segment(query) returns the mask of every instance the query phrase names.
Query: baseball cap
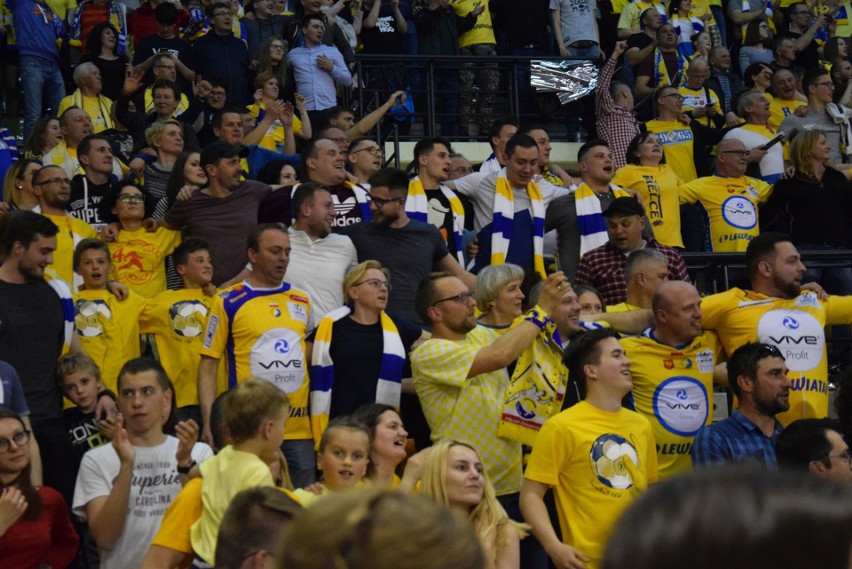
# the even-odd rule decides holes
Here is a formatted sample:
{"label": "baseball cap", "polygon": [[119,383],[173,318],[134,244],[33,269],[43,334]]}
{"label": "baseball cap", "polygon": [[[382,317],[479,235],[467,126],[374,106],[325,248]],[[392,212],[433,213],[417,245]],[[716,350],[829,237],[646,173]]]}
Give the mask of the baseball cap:
{"label": "baseball cap", "polygon": [[645,213],[644,209],[640,203],[633,197],[619,197],[612,201],[612,202],[602,214],[606,217],[614,213],[618,213],[643,216]]}

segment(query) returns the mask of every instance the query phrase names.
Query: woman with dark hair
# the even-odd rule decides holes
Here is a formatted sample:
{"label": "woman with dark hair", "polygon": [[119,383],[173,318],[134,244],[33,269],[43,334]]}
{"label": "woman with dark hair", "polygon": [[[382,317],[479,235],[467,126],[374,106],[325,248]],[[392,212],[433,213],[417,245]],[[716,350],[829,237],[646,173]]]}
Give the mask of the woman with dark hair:
{"label": "woman with dark hair", "polygon": [[299,182],[299,173],[295,166],[289,161],[282,159],[276,159],[266,163],[259,171],[256,180],[269,185],[275,185],[292,186]]}
{"label": "woman with dark hair", "polygon": [[24,158],[41,160],[43,156],[48,154],[56,145],[64,139],[59,120],[56,116],[46,116],[37,119],[29,136],[25,141],[22,154]]}
{"label": "woman with dark hair", "polygon": [[[408,438],[408,434],[395,407],[385,404],[376,403],[363,406],[355,410],[354,417],[368,427],[371,433],[371,450],[367,476],[375,485],[396,489],[400,487],[403,480],[396,473],[397,467],[407,458],[406,445]],[[408,482],[402,490],[411,491],[419,478],[422,461],[412,461],[409,466],[414,466],[415,462],[419,463],[417,468],[410,468],[407,464],[404,478]]]}
{"label": "woman with dark hair", "polygon": [[823,47],[823,53],[822,60],[830,64],[834,64],[840,60],[844,60],[848,59],[848,43],[846,38],[836,36],[827,39]]}
{"label": "woman with dark hair", "polygon": [[86,46],[87,50],[81,57],[80,63],[89,62],[94,63],[101,73],[102,85],[102,94],[114,101],[121,93],[127,67],[131,64],[126,54],[117,54],[118,31],[110,23],[100,23],[93,28],[89,34]]}
{"label": "woman with dark hair", "polygon": [[698,18],[691,15],[692,9],[691,0],[671,0],[667,9],[668,17],[668,23],[672,25],[678,35],[677,49],[685,57],[690,58],[695,52],[695,48],[691,37],[705,30],[705,22]]}
{"label": "woman with dark hair", "polygon": [[574,289],[580,305],[580,315],[589,315],[598,314],[606,312],[606,304],[601,293],[594,287],[590,285],[576,285]]}
{"label": "woman with dark hair", "polygon": [[208,182],[206,172],[200,163],[200,152],[183,152],[177,158],[174,163],[165,192],[165,208],[167,212],[182,193],[185,200],[197,191],[207,186]]}
{"label": "woman with dark hair", "polygon": [[71,523],[66,505],[61,495],[50,487],[33,487],[30,480],[31,459],[29,439],[32,435],[19,415],[11,410],[0,409],[0,557],[4,567],[28,569],[47,566],[57,569],[67,567],[75,557],[78,544],[78,537]]}
{"label": "woman with dark hair", "polygon": [[280,92],[279,97],[286,100],[292,99],[293,88],[290,83],[285,60],[285,57],[288,51],[287,42],[279,37],[273,36],[265,41],[261,46],[259,56],[259,62],[257,74],[268,73],[277,78]]}
{"label": "woman with dark hair", "polygon": [[665,245],[682,248],[684,244],[681,234],[681,224],[679,198],[679,187],[684,183],[665,162],[662,146],[654,133],[643,131],[630,142],[626,154],[626,165],[618,169],[611,182],[623,188],[635,190],[640,194],[656,240]]}
{"label": "woman with dark hair", "polygon": [[[758,90],[768,95],[767,90],[770,86],[773,72],[769,64],[764,62],[755,62],[748,66],[743,73],[743,79],[745,88],[749,90]],[[771,94],[769,99],[771,102]]]}
{"label": "woman with dark hair", "polygon": [[768,24],[763,18],[751,21],[746,27],[742,45],[739,52],[739,62],[741,70],[746,70],[751,65],[755,63],[764,63],[768,64],[772,62],[774,58],[772,50],[772,34]]}

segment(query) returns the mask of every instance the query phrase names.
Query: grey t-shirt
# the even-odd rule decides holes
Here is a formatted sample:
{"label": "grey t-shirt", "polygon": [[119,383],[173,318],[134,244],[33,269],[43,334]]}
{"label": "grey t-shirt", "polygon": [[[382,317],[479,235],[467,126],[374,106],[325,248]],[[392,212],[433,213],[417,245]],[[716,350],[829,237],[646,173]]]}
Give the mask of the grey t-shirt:
{"label": "grey t-shirt", "polygon": [[569,46],[576,41],[590,41],[599,42],[594,12],[595,2],[588,0],[550,0],[549,9],[553,10],[560,9],[560,25],[565,45]]}
{"label": "grey t-shirt", "polygon": [[799,117],[795,115],[786,116],[778,129],[787,135],[787,140],[792,140],[797,133],[817,129],[821,130],[825,133],[830,149],[830,160],[836,164],[840,164],[844,162],[841,152],[841,125],[836,124],[826,111],[818,111],[808,110],[807,114],[803,117]]}

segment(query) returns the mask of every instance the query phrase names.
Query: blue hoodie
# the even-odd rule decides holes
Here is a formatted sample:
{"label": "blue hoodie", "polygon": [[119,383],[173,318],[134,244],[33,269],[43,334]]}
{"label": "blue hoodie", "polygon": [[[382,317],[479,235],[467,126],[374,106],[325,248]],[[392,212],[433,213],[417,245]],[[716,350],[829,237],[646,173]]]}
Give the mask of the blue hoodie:
{"label": "blue hoodie", "polygon": [[12,12],[17,41],[18,50],[21,55],[31,55],[58,62],[58,48],[56,40],[66,36],[64,24],[55,11],[46,4],[36,2],[32,0],[6,0],[6,7]]}

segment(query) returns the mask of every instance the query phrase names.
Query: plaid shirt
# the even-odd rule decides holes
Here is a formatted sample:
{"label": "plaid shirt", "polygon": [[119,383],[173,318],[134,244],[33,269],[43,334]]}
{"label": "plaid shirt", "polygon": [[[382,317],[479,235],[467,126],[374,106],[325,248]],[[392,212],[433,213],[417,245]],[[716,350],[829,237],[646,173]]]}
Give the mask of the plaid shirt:
{"label": "plaid shirt", "polygon": [[755,462],[774,467],[777,463],[775,449],[775,443],[783,429],[781,424],[776,421],[775,430],[771,437],[767,437],[761,430],[737,410],[727,419],[704,427],[697,433],[690,451],[695,466],[708,465],[720,465],[733,462]]}
{"label": "plaid shirt", "polygon": [[[625,281],[624,272],[627,255],[616,249],[609,240],[607,243],[586,253],[581,259],[574,285],[584,284],[594,286],[602,294],[607,305],[612,305],[627,301],[627,286]],[[669,280],[679,280],[690,282],[684,261],[677,250],[662,244],[653,239],[647,239],[645,248],[658,250],[666,256],[669,272],[668,276]]]}
{"label": "plaid shirt", "polygon": [[600,72],[596,95],[597,131],[598,137],[608,142],[612,154],[613,166],[616,170],[626,164],[626,152],[630,142],[640,131],[634,112],[625,108],[624,106],[615,104],[609,91],[610,85],[617,64],[617,60],[609,59]]}

